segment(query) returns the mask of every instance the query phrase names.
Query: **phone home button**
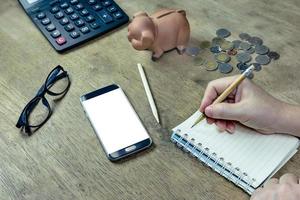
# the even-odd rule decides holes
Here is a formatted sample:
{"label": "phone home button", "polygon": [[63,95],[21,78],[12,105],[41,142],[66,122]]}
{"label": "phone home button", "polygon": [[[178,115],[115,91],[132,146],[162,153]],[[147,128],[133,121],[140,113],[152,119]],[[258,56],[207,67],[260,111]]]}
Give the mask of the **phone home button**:
{"label": "phone home button", "polygon": [[132,150],[136,149],[136,146],[134,145],[131,146],[126,148],[125,151],[128,152],[132,151]]}

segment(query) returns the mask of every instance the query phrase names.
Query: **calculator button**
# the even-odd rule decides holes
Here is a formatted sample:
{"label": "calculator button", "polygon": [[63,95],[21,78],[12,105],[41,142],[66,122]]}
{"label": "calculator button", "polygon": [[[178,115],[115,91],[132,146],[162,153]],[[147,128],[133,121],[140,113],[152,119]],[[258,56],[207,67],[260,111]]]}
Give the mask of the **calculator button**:
{"label": "calculator button", "polygon": [[84,8],[84,6],[80,3],[76,5],[75,4],[75,9],[78,10],[80,10]]}
{"label": "calculator button", "polygon": [[94,16],[90,15],[85,18],[85,19],[87,22],[91,22],[95,20]]}
{"label": "calculator button", "polygon": [[79,18],[78,14],[75,13],[71,15],[70,18],[71,20],[75,20]]}
{"label": "calculator button", "polygon": [[70,36],[74,39],[80,36],[80,35],[81,34],[76,31],[72,31],[70,34]]}
{"label": "calculator button", "polygon": [[51,23],[49,22],[51,22],[49,18],[46,18],[44,19],[40,22],[44,25],[47,25]]}
{"label": "calculator button", "polygon": [[54,1],[50,1],[49,3],[51,6],[54,5],[54,4],[59,2],[59,0],[52,0]]}
{"label": "calculator button", "polygon": [[76,28],[71,24],[69,24],[65,26],[65,30],[69,32],[74,30]]}
{"label": "calculator button", "polygon": [[73,8],[70,7],[66,9],[65,11],[66,15],[67,13],[68,15],[73,13],[74,12]]}
{"label": "calculator button", "polygon": [[63,25],[70,23],[69,22],[68,18],[65,17],[60,20],[60,24]]}
{"label": "calculator button", "polygon": [[56,38],[60,36],[62,34],[57,30],[56,30],[52,32],[51,35],[53,38]]}
{"label": "calculator button", "polygon": [[70,31],[74,30],[75,27],[71,24],[69,24],[64,27],[66,31],[70,32]]}
{"label": "calculator button", "polygon": [[82,19],[78,19],[80,20],[75,21],[75,25],[79,27],[83,26],[85,23]]}
{"label": "calculator button", "polygon": [[96,22],[94,22],[90,24],[91,28],[96,29],[100,27],[100,25]]}
{"label": "calculator button", "polygon": [[52,0],[54,1],[50,1],[49,3],[51,6],[54,5],[54,4],[59,2],[59,0]]}
{"label": "calculator button", "polygon": [[115,6],[111,6],[107,8],[108,11],[112,13],[113,12],[117,11],[117,8]]}
{"label": "calculator button", "polygon": [[51,24],[47,26],[46,29],[50,32],[56,29],[55,25],[53,24]]}
{"label": "calculator button", "polygon": [[63,9],[65,9],[69,7],[69,4],[65,2],[63,3],[59,6]]}
{"label": "calculator button", "polygon": [[70,0],[70,2],[73,6],[74,5],[79,3],[79,0]]}
{"label": "calculator button", "polygon": [[101,3],[105,6],[110,6],[111,5],[111,1],[107,0]]}
{"label": "calculator button", "polygon": [[50,11],[53,15],[54,14],[58,12],[59,10],[60,9],[56,6],[54,7],[52,7]]}
{"label": "calculator button", "polygon": [[97,4],[93,6],[93,8],[96,12],[97,11],[102,9],[102,6],[98,4]]}
{"label": "calculator button", "polygon": [[57,37],[56,42],[57,44],[62,45],[67,42],[65,38],[65,37],[62,36],[58,38]]}
{"label": "calculator button", "polygon": [[99,14],[100,17],[104,23],[109,23],[114,20],[112,18],[108,13],[104,11],[100,13]]}
{"label": "calculator button", "polygon": [[88,4],[92,5],[96,4],[96,0],[88,0]]}
{"label": "calculator button", "polygon": [[38,19],[42,19],[46,17],[45,13],[43,12],[42,12],[38,14],[37,17]]}
{"label": "calculator button", "polygon": [[114,17],[118,19],[122,17],[123,15],[119,12],[117,12],[113,14]]}
{"label": "calculator button", "polygon": [[80,11],[80,14],[83,16],[87,16],[89,13],[90,12],[86,9],[84,9]]}
{"label": "calculator button", "polygon": [[55,18],[60,19],[65,16],[64,15],[60,10],[59,13],[58,11],[55,15]]}
{"label": "calculator button", "polygon": [[80,28],[80,31],[85,34],[91,31],[90,30],[87,26],[83,26],[85,27]]}

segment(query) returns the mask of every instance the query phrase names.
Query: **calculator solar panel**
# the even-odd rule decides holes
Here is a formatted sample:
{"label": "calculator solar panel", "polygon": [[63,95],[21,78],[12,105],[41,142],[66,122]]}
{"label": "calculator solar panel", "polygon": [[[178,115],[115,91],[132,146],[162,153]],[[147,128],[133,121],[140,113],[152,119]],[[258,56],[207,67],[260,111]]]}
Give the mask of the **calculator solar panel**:
{"label": "calculator solar panel", "polygon": [[50,1],[46,0],[19,0],[26,12],[55,49],[59,52],[62,52],[89,40],[98,36],[100,36],[128,22],[129,19],[125,12],[112,0],[54,0]]}

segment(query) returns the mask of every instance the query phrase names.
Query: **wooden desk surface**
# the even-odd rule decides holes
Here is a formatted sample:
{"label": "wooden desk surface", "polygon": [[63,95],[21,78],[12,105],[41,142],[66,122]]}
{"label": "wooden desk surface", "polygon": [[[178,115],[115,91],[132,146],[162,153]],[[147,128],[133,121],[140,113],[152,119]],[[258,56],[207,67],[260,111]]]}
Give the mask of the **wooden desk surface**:
{"label": "wooden desk surface", "polygon": [[[211,80],[225,76],[217,71],[208,72],[201,68],[193,66],[192,57],[180,56],[174,51],[164,55],[158,62],[151,62],[149,52],[138,52],[133,49],[126,38],[127,31],[126,26],[65,54],[57,54],[23,11],[17,0],[2,0],[0,6],[0,147],[0,199],[156,199],[249,199],[248,195],[228,181],[176,148],[169,140],[171,128],[184,120],[197,109],[207,83]],[[191,26],[191,45],[197,45],[204,40],[212,40],[218,27],[226,27],[232,31],[233,38],[237,38],[238,33],[245,32],[262,37],[267,45],[281,54],[280,60],[272,63],[255,75],[254,81],[278,98],[289,102],[300,103],[300,52],[300,2],[296,0],[277,1],[273,0],[197,1],[117,0],[121,7],[131,16],[139,10],[146,10],[151,13],[158,9],[171,7],[185,9]],[[89,123],[83,112],[79,99],[80,95],[113,82],[120,83],[154,141],[153,148],[121,163],[111,163],[105,156]],[[71,74],[72,84],[69,92],[60,103],[56,104],[54,113],[49,121],[32,137],[22,137],[15,124],[23,107],[34,95],[51,69],[60,63]],[[160,114],[161,125],[157,124],[151,112],[136,65],[139,62],[143,64]],[[300,154],[298,152],[275,176],[288,172],[292,172],[300,175]],[[237,69],[228,75],[238,74]]]}

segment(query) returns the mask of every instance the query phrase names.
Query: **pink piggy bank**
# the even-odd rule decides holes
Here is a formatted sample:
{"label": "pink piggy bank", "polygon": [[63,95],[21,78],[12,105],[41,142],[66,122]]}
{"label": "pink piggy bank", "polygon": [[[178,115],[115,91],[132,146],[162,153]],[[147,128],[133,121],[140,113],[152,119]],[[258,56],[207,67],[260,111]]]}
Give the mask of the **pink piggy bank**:
{"label": "pink piggy bank", "polygon": [[186,14],[184,10],[179,10],[165,9],[157,12],[150,16],[144,12],[139,12],[135,14],[132,21],[128,27],[128,39],[136,50],[149,50],[153,52],[152,59],[155,60],[162,56],[164,52],[172,49],[177,48],[179,54],[182,54],[187,45],[189,41],[190,35],[190,29]]}

